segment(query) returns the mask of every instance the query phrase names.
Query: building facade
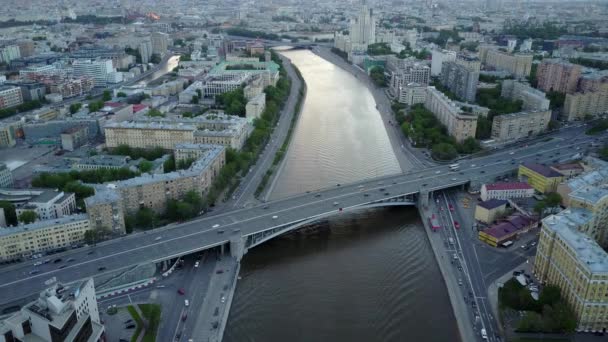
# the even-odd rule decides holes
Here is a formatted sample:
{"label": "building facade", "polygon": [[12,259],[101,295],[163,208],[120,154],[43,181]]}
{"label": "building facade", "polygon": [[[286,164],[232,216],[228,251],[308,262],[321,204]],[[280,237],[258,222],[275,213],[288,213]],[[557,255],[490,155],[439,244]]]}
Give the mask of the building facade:
{"label": "building facade", "polygon": [[576,91],[578,82],[581,75],[581,66],[574,64],[558,60],[552,60],[544,59],[539,65],[537,69],[537,74],[538,88],[546,92],[553,91],[563,93],[571,93]]}
{"label": "building facade", "polygon": [[432,53],[431,68],[431,76],[439,76],[442,71],[442,66],[444,62],[452,62],[456,60],[457,55],[456,51],[447,50],[439,49],[435,49],[430,53]]}
{"label": "building facade", "polygon": [[109,148],[115,148],[121,145],[127,145],[133,148],[150,148],[159,147],[169,150],[174,148],[176,144],[183,142],[194,142],[194,133],[196,129],[193,125],[185,125],[154,122],[136,122],[112,122],[107,124],[104,128],[106,140],[106,146]]}
{"label": "building facade", "polygon": [[568,121],[583,120],[588,116],[597,116],[608,112],[608,84],[605,84],[596,91],[578,92],[570,94],[566,94],[566,96],[562,113],[564,118]]}
{"label": "building facade", "polygon": [[464,112],[448,98],[434,87],[428,87],[425,103],[425,108],[434,113],[436,117],[442,124],[446,126],[448,133],[456,139],[456,141],[461,142],[468,138],[474,138],[477,125],[477,116],[471,115]]}
{"label": "building facade", "polygon": [[522,109],[526,111],[532,110],[533,111],[542,111],[550,109],[550,100],[546,98],[546,94],[541,91],[534,88],[525,83],[519,82],[515,80],[505,80],[502,82],[501,93],[501,97],[507,98],[513,100],[522,100]]}
{"label": "building facade", "polygon": [[441,79],[442,85],[446,87],[459,98],[468,102],[475,102],[477,88],[477,84],[479,79],[479,72],[471,69],[463,65],[456,62],[444,62],[442,66]]}
{"label": "building facade", "polygon": [[426,99],[426,90],[427,86],[422,84],[414,83],[410,83],[405,85],[400,86],[398,96],[398,102],[410,106],[417,104],[421,104],[425,103]]}
{"label": "building facade", "polygon": [[0,109],[11,108],[19,105],[23,103],[23,98],[21,90],[19,87],[11,86],[4,86],[0,85]]}
{"label": "building facade", "polygon": [[76,60],[72,65],[74,76],[79,77],[86,77],[92,79],[95,87],[103,87],[107,85],[108,78],[111,73],[115,72],[113,65],[112,60],[108,59],[102,59],[98,60]]}
{"label": "building facade", "polygon": [[8,167],[5,163],[0,163],[0,187],[5,188],[12,187],[14,183],[11,170]]}
{"label": "building facade", "polygon": [[84,238],[85,232],[91,229],[89,219],[86,214],[65,216],[57,219],[39,221],[32,223],[15,227],[5,228],[0,230],[0,259],[5,260],[10,260],[67,247],[84,242]]}
{"label": "building facade", "polygon": [[519,179],[525,181],[533,187],[537,192],[543,193],[556,192],[558,184],[563,181],[563,175],[544,165],[532,163],[524,163],[519,166],[518,173]]}
{"label": "building facade", "polygon": [[515,141],[520,139],[534,136],[547,130],[551,117],[551,110],[545,110],[543,111],[527,111],[515,113],[499,115],[493,118],[492,125],[491,138],[499,142]]}
{"label": "building facade", "polygon": [[492,69],[506,71],[514,75],[518,78],[522,78],[530,75],[531,68],[533,57],[531,54],[512,54],[498,50],[492,47],[480,46],[479,51],[481,61],[486,67],[486,69]]}
{"label": "building facade", "polygon": [[487,201],[491,199],[506,200],[514,198],[528,198],[534,196],[534,188],[527,183],[521,182],[514,183],[507,183],[485,184],[482,185],[480,193],[480,196],[483,201]]}
{"label": "building facade", "polygon": [[399,92],[401,87],[405,86],[411,83],[415,83],[423,85],[428,85],[430,78],[430,68],[424,64],[418,63],[408,64],[404,68],[400,68],[395,72],[392,73],[389,85],[389,90],[395,97]]}

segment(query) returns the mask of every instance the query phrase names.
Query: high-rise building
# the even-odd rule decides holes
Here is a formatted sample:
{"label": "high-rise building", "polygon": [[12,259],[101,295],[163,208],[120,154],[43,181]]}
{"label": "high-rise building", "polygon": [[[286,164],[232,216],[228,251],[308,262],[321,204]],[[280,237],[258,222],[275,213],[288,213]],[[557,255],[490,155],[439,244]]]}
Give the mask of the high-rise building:
{"label": "high-rise building", "polygon": [[567,121],[582,120],[587,116],[596,116],[608,112],[608,84],[604,84],[595,91],[579,92],[570,94],[566,94],[563,111],[563,116]]}
{"label": "high-rise building", "polygon": [[153,32],[150,37],[152,46],[152,53],[154,54],[158,54],[162,56],[167,52],[168,42],[168,36],[166,33],[158,32]]}
{"label": "high-rise building", "polygon": [[517,140],[534,136],[547,130],[551,117],[551,110],[544,110],[542,111],[524,111],[515,113],[499,115],[493,118],[491,136],[495,141],[500,142],[516,141]]}
{"label": "high-rise building", "polygon": [[571,93],[576,91],[578,82],[581,75],[581,66],[567,62],[553,59],[549,60],[545,59],[538,67],[537,72],[538,88],[546,92],[553,91],[564,93]]}
{"label": "high-rise building", "polygon": [[0,62],[9,63],[13,60],[21,57],[19,45],[8,45],[1,48],[0,49]]}
{"label": "high-rise building", "polygon": [[0,86],[0,109],[9,108],[14,107],[23,103],[23,99],[21,90],[19,87],[11,86]]}
{"label": "high-rise building", "polygon": [[148,64],[153,53],[152,43],[150,39],[146,38],[139,44],[138,49],[139,52],[141,57],[141,63]]}
{"label": "high-rise building", "polygon": [[457,96],[459,98],[468,102],[474,102],[476,95],[477,85],[479,77],[479,73],[455,62],[444,62],[442,67],[441,78],[441,83]]}
{"label": "high-rise building", "polygon": [[449,134],[454,137],[456,141],[461,142],[470,137],[474,138],[476,131],[478,117],[474,115],[469,114],[462,111],[461,108],[434,87],[428,87],[425,103],[425,108],[434,113],[435,117],[447,128]]}
{"label": "high-rise building", "polygon": [[528,52],[532,51],[532,39],[525,39],[520,46],[519,51],[522,52]]}
{"label": "high-rise building", "polygon": [[442,50],[434,49],[432,50],[431,71],[431,76],[439,76],[442,71],[442,64],[445,62],[455,61],[458,54],[454,51],[448,50]]}
{"label": "high-rise building", "polygon": [[13,185],[13,179],[11,170],[9,169],[5,163],[0,163],[0,187],[12,187]]}
{"label": "high-rise building", "polygon": [[375,17],[373,13],[373,9],[368,8],[367,4],[363,1],[361,9],[357,17],[351,20],[349,34],[351,44],[361,44],[367,46],[367,45],[375,43],[376,39],[375,34]]}
{"label": "high-rise building", "polygon": [[509,72],[519,78],[529,76],[533,58],[533,54],[511,54],[504,51],[498,50],[496,46],[481,45],[479,48],[479,54],[481,62],[485,65],[486,69],[492,69]]}
{"label": "high-rise building", "polygon": [[77,60],[72,64],[74,76],[81,77],[86,77],[91,78],[94,82],[94,87],[102,87],[106,86],[108,79],[109,74],[115,72],[113,65],[112,60],[108,59],[102,59],[98,60]]}
{"label": "high-rise building", "polygon": [[513,100],[521,100],[523,104],[523,110],[548,110],[550,106],[550,100],[546,98],[546,94],[538,89],[533,88],[529,85],[515,80],[505,80],[502,82],[501,97],[507,98]]}
{"label": "high-rise building", "polygon": [[389,91],[394,95],[398,97],[399,89],[404,86],[411,83],[417,83],[423,85],[428,85],[430,77],[430,68],[426,65],[421,63],[417,63],[409,64],[402,68],[398,69],[397,71],[392,73],[390,82],[389,87]]}
{"label": "high-rise building", "polygon": [[41,292],[37,300],[23,306],[21,310],[0,322],[0,341],[36,341],[43,342],[64,341],[97,342],[106,340],[104,327],[101,323],[99,313],[93,279],[86,280],[68,284],[57,283],[55,279],[47,283],[50,287]]}

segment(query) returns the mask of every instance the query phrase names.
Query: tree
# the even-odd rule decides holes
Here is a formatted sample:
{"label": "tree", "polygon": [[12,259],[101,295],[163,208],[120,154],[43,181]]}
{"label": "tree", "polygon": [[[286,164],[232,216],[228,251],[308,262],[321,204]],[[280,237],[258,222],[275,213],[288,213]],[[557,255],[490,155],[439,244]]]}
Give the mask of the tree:
{"label": "tree", "polygon": [[440,160],[450,160],[455,158],[459,155],[456,149],[453,145],[446,143],[440,143],[435,145],[432,148],[432,156],[437,159]]}
{"label": "tree", "polygon": [[103,101],[93,101],[95,102],[91,102],[88,104],[88,108],[90,112],[95,112],[100,110],[104,105]]}
{"label": "tree", "polygon": [[105,102],[109,101],[113,98],[112,97],[110,90],[104,90],[102,96],[102,100]]}
{"label": "tree", "polygon": [[121,98],[127,97],[126,93],[122,92],[118,92],[117,95],[117,97],[123,97]]}
{"label": "tree", "polygon": [[12,226],[16,226],[18,223],[18,221],[14,205],[11,203],[7,201],[0,201],[0,209],[4,209],[4,214],[7,225]]}
{"label": "tree", "polygon": [[82,103],[74,103],[70,105],[69,109],[71,114],[75,114],[76,113],[81,109],[82,105]]}
{"label": "tree", "polygon": [[154,109],[151,109],[147,112],[147,116],[152,117],[164,117],[165,115],[157,109],[153,108]]}
{"label": "tree", "polygon": [[153,164],[152,162],[145,160],[144,160],[140,162],[138,166],[140,172],[145,173],[146,173],[152,170]]}
{"label": "tree", "polygon": [[27,211],[23,211],[19,216],[19,221],[25,224],[29,224],[30,223],[35,222],[38,217],[38,215],[35,211],[29,210],[25,210]]}
{"label": "tree", "polygon": [[555,130],[559,128],[559,122],[556,120],[550,120],[549,124],[548,125],[548,129],[551,130]]}
{"label": "tree", "polygon": [[84,234],[84,239],[85,243],[90,244],[88,245],[93,245],[97,242],[99,237],[97,236],[99,235],[96,230],[86,230]]}
{"label": "tree", "polygon": [[601,149],[599,149],[598,153],[601,160],[608,161],[608,144],[604,145]]}
{"label": "tree", "polygon": [[138,210],[135,216],[135,225],[140,228],[142,228],[146,230],[155,228],[153,227],[157,222],[157,218],[155,213],[152,209],[144,207]]}
{"label": "tree", "polygon": [[387,83],[386,78],[384,74],[384,68],[379,66],[374,66],[370,71],[370,76],[372,80],[377,86],[382,87],[386,87]]}

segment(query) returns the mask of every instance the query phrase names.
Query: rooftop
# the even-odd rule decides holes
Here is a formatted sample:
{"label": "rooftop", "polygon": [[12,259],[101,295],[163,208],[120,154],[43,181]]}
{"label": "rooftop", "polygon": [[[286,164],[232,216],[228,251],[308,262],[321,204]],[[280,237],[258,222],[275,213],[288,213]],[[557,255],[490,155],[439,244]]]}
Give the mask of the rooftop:
{"label": "rooftop", "polygon": [[533,163],[524,163],[522,166],[527,168],[545,177],[550,178],[557,177],[561,177],[564,175],[562,175],[556,171],[547,166],[539,164]]}
{"label": "rooftop", "polygon": [[[272,61],[268,62],[257,62],[227,61],[223,61],[210,70],[209,74],[213,75],[214,74],[247,73],[256,73],[263,72],[267,70],[273,73],[277,73],[279,69],[279,65]],[[226,70],[226,67],[230,66],[234,66],[245,65],[252,65],[257,70],[242,70],[238,69],[232,70]]]}
{"label": "rooftop", "polygon": [[602,185],[591,185],[582,187],[577,189],[573,191],[568,195],[571,199],[575,199],[594,205],[598,204],[603,198],[608,197],[608,184],[604,184]]}
{"label": "rooftop", "polygon": [[196,130],[196,127],[189,125],[185,125],[181,123],[162,122],[154,121],[149,122],[141,121],[125,121],[121,122],[110,122],[105,125],[105,128],[113,128],[136,129],[157,129],[174,130],[191,131]]}
{"label": "rooftop", "polygon": [[494,199],[490,199],[490,200],[479,202],[477,205],[483,208],[490,210],[507,204],[509,202],[505,200]]}
{"label": "rooftop", "polygon": [[0,201],[6,201],[14,203],[29,202],[45,203],[55,199],[60,195],[63,195],[63,192],[55,189],[45,188],[32,188],[24,189],[4,188],[0,188]]}
{"label": "rooftop", "polygon": [[565,171],[570,170],[577,170],[581,171],[584,169],[583,168],[580,164],[576,163],[570,163],[568,164],[560,164],[554,165],[550,168],[557,170]]}
{"label": "rooftop", "polygon": [[524,216],[519,215],[515,215],[510,217],[506,220],[499,223],[491,227],[484,230],[483,232],[498,239],[499,240],[505,236],[512,234],[526,227],[532,223],[532,220]]}
{"label": "rooftop", "polygon": [[608,273],[608,254],[592,239],[576,228],[587,223],[592,219],[592,215],[590,211],[584,209],[574,208],[569,208],[557,214],[546,217],[543,221],[543,226],[553,231],[573,250],[576,255],[576,259],[580,261],[582,265],[592,272],[597,273]]}
{"label": "rooftop", "polygon": [[497,190],[529,190],[534,188],[527,183],[523,182],[512,182],[510,183],[504,183],[484,184],[484,185],[488,191]]}

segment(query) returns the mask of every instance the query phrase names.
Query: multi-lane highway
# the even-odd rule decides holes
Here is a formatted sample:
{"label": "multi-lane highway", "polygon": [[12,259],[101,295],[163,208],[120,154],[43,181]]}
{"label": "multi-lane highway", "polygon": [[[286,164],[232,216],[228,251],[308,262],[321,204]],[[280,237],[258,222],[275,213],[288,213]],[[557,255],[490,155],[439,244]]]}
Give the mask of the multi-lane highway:
{"label": "multi-lane highway", "polygon": [[[229,242],[231,235],[248,236],[271,228],[298,222],[305,219],[343,213],[338,208],[346,209],[368,203],[422,190],[437,190],[474,180],[478,182],[491,181],[496,177],[515,170],[520,162],[539,162],[550,163],[554,160],[564,160],[589,147],[590,142],[604,137],[592,138],[581,134],[581,130],[573,129],[552,140],[504,150],[488,156],[461,161],[460,172],[450,172],[447,166],[439,166],[419,171],[363,181],[348,185],[335,185],[329,188],[274,201],[249,208],[236,210],[142,233],[134,234],[92,246],[70,251],[47,258],[52,259],[62,258],[60,262],[52,262],[34,268],[34,261],[28,261],[0,269],[0,303],[5,303],[35,293],[44,287],[44,281],[52,277],[67,282],[125,268],[137,264],[162,260],[190,253]],[[35,269],[38,273],[30,274]],[[71,258],[75,261],[67,262]]]}

